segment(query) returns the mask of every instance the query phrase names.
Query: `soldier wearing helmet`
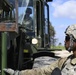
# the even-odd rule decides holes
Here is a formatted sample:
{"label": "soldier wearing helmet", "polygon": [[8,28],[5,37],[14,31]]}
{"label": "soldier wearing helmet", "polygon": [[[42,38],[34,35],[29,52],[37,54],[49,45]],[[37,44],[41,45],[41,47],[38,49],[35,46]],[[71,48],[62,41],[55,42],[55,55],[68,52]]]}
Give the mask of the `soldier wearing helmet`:
{"label": "soldier wearing helmet", "polygon": [[60,58],[56,61],[47,66],[46,66],[39,68],[34,68],[29,70],[15,71],[11,69],[5,69],[3,70],[11,75],[76,75],[76,25],[72,25],[68,27],[65,32],[66,36],[65,37],[65,47],[70,53],[72,50],[73,54],[69,56],[64,58]]}
{"label": "soldier wearing helmet", "polygon": [[33,28],[33,20],[31,16],[30,16],[32,13],[32,9],[31,8],[27,8],[26,11],[23,22],[23,26],[24,26],[26,30],[31,30],[32,32]]}

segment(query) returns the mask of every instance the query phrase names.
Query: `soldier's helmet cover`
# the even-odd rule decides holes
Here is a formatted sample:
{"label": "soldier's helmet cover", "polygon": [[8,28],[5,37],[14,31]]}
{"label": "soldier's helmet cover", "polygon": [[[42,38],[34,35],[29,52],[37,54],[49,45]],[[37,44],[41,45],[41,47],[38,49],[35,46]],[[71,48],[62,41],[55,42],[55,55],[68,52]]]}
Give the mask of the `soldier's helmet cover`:
{"label": "soldier's helmet cover", "polygon": [[70,44],[69,48],[68,49],[69,52],[73,50],[73,42],[76,42],[76,24],[72,25],[71,25],[66,28],[65,34],[69,36]]}
{"label": "soldier's helmet cover", "polygon": [[71,34],[75,40],[76,38],[76,24],[72,25],[71,25],[66,28],[65,34],[70,36]]}

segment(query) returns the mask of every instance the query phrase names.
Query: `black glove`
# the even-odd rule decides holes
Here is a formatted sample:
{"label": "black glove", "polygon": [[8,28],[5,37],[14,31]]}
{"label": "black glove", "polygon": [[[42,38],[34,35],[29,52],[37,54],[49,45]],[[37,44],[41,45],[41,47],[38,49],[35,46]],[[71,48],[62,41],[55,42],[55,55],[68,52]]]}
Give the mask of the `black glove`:
{"label": "black glove", "polygon": [[5,72],[9,74],[10,75],[19,75],[19,71],[18,70],[14,71],[14,70],[9,68],[7,69],[3,69],[4,71]]}
{"label": "black glove", "polygon": [[62,75],[61,72],[62,71],[58,68],[56,68],[52,71],[51,75]]}

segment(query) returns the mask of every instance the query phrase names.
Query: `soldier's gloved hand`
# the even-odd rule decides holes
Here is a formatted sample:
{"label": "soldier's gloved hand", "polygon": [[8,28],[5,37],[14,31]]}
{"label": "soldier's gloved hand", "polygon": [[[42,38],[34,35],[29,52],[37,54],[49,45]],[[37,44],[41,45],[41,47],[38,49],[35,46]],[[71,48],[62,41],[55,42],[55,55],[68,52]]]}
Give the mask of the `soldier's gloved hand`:
{"label": "soldier's gloved hand", "polygon": [[9,68],[7,69],[3,69],[4,71],[5,72],[9,74],[10,75],[19,75],[19,71],[18,70],[14,71],[14,70]]}

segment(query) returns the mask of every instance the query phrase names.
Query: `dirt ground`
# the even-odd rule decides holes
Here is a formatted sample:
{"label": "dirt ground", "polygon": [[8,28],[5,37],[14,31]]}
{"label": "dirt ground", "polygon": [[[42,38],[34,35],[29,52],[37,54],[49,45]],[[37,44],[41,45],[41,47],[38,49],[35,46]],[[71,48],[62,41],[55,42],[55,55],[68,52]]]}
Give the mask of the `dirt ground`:
{"label": "dirt ground", "polygon": [[64,50],[60,51],[56,51],[54,52],[56,56],[65,57],[66,57],[72,54],[72,52],[68,52],[67,50]]}

